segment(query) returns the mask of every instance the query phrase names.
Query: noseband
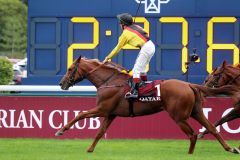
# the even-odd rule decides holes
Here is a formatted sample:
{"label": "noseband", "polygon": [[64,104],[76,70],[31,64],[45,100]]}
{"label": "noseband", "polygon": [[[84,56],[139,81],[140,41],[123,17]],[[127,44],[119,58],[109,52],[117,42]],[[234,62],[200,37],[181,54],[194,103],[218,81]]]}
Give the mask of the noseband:
{"label": "noseband", "polygon": [[[221,72],[215,75],[213,75],[215,79],[213,79],[215,80],[209,83],[214,87],[220,87],[218,84],[218,82],[220,79],[221,78],[225,79],[224,78],[222,74],[224,73],[225,67]],[[225,82],[227,83],[223,85],[230,85],[240,77],[240,74],[239,74],[231,80],[227,82]]]}
{"label": "noseband", "polygon": [[[80,73],[78,69],[79,63],[78,63],[74,66],[73,71],[70,77],[69,77],[67,82],[68,82],[70,86],[72,86],[79,82],[88,77],[94,72],[103,66],[105,64],[101,64],[87,73],[85,75]],[[114,76],[116,72],[112,72],[114,73],[112,74],[108,77],[107,76],[106,80],[103,80],[103,84],[107,82],[109,80]],[[78,73],[80,77],[77,81],[74,80],[76,75],[76,73]]]}
{"label": "noseband", "polygon": [[[72,86],[77,83],[83,80],[84,78],[85,80],[85,76],[79,73],[78,68],[79,63],[75,63],[77,64],[74,66],[73,72],[70,77],[69,77],[67,82],[68,82],[70,86]],[[78,73],[80,77],[77,81],[74,80],[76,75],[76,73]]]}
{"label": "noseband", "polygon": [[[219,87],[218,83],[220,79],[220,78],[224,78],[223,75],[222,75],[225,69],[225,67],[221,72],[217,74],[213,74],[214,80],[208,84],[212,86],[210,87],[215,87],[213,88],[218,87]],[[208,80],[205,82],[206,83]]]}
{"label": "noseband", "polygon": [[230,85],[240,77],[240,74],[237,75],[237,76],[227,83],[227,84],[231,84]]}

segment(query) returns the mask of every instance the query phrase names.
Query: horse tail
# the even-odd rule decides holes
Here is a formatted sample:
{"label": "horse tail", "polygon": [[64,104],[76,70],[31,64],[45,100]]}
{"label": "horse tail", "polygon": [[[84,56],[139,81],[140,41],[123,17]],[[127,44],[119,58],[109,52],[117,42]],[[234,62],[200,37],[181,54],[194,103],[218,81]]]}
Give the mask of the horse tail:
{"label": "horse tail", "polygon": [[222,94],[230,96],[233,96],[237,91],[236,87],[235,87],[232,85],[227,85],[217,88],[210,88],[205,86],[194,84],[190,84],[189,83],[190,87],[196,88],[205,94],[205,95],[210,96],[214,96]]}
{"label": "horse tail", "polygon": [[193,116],[199,114],[199,112],[201,112],[203,102],[204,98],[203,95],[198,91],[200,90],[198,90],[194,87],[190,85],[190,87],[193,91],[195,96],[195,101],[193,109],[191,115]]}

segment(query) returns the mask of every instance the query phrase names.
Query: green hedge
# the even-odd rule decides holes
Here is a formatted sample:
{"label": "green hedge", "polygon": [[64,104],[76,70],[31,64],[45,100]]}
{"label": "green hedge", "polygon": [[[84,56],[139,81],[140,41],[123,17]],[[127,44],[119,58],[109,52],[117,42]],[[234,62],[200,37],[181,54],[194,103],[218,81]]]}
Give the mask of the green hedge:
{"label": "green hedge", "polygon": [[13,69],[12,64],[8,59],[4,58],[1,58],[0,56],[0,85],[4,85],[8,84],[12,81],[13,77]]}
{"label": "green hedge", "polygon": [[[7,57],[16,58],[23,58],[26,56],[27,40],[27,7],[25,4],[18,0],[0,0],[0,55],[9,56]],[[4,55],[4,53],[6,53],[9,55]]]}

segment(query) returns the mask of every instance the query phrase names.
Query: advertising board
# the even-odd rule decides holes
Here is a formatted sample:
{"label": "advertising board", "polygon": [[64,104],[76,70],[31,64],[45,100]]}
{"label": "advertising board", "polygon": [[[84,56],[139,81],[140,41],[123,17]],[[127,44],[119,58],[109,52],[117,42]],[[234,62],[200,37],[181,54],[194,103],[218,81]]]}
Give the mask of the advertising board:
{"label": "advertising board", "polygon": [[[0,137],[24,137],[47,138],[55,138],[54,133],[80,112],[85,111],[95,106],[95,97],[63,97],[65,96],[57,97],[27,97],[13,96],[11,97],[0,97]],[[109,128],[103,138],[131,138],[133,139],[138,138],[173,139],[182,139],[187,138],[186,136],[169,116],[166,112],[161,112],[156,114],[147,116],[131,118],[124,118],[118,117]],[[81,120],[77,123],[68,131],[60,138],[93,138],[101,124],[102,119],[98,117]],[[205,114],[211,122],[214,122],[230,111],[232,107],[232,102],[230,98],[219,98],[215,97],[213,98],[207,98],[203,109]],[[240,139],[240,120],[238,119],[222,125],[218,129],[225,139]],[[197,134],[203,130],[202,126],[193,120],[189,120]],[[205,136],[208,138],[212,139],[212,136]]]}

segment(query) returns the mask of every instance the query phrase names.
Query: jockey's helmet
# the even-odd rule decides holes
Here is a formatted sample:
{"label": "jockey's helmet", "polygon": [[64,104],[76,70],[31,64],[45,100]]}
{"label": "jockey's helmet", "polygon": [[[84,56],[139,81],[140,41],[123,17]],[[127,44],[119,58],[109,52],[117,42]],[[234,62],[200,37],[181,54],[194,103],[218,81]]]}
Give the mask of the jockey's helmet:
{"label": "jockey's helmet", "polygon": [[118,15],[117,16],[117,17],[120,23],[124,25],[128,26],[132,25],[133,21],[132,15],[131,15],[127,13],[123,13]]}

